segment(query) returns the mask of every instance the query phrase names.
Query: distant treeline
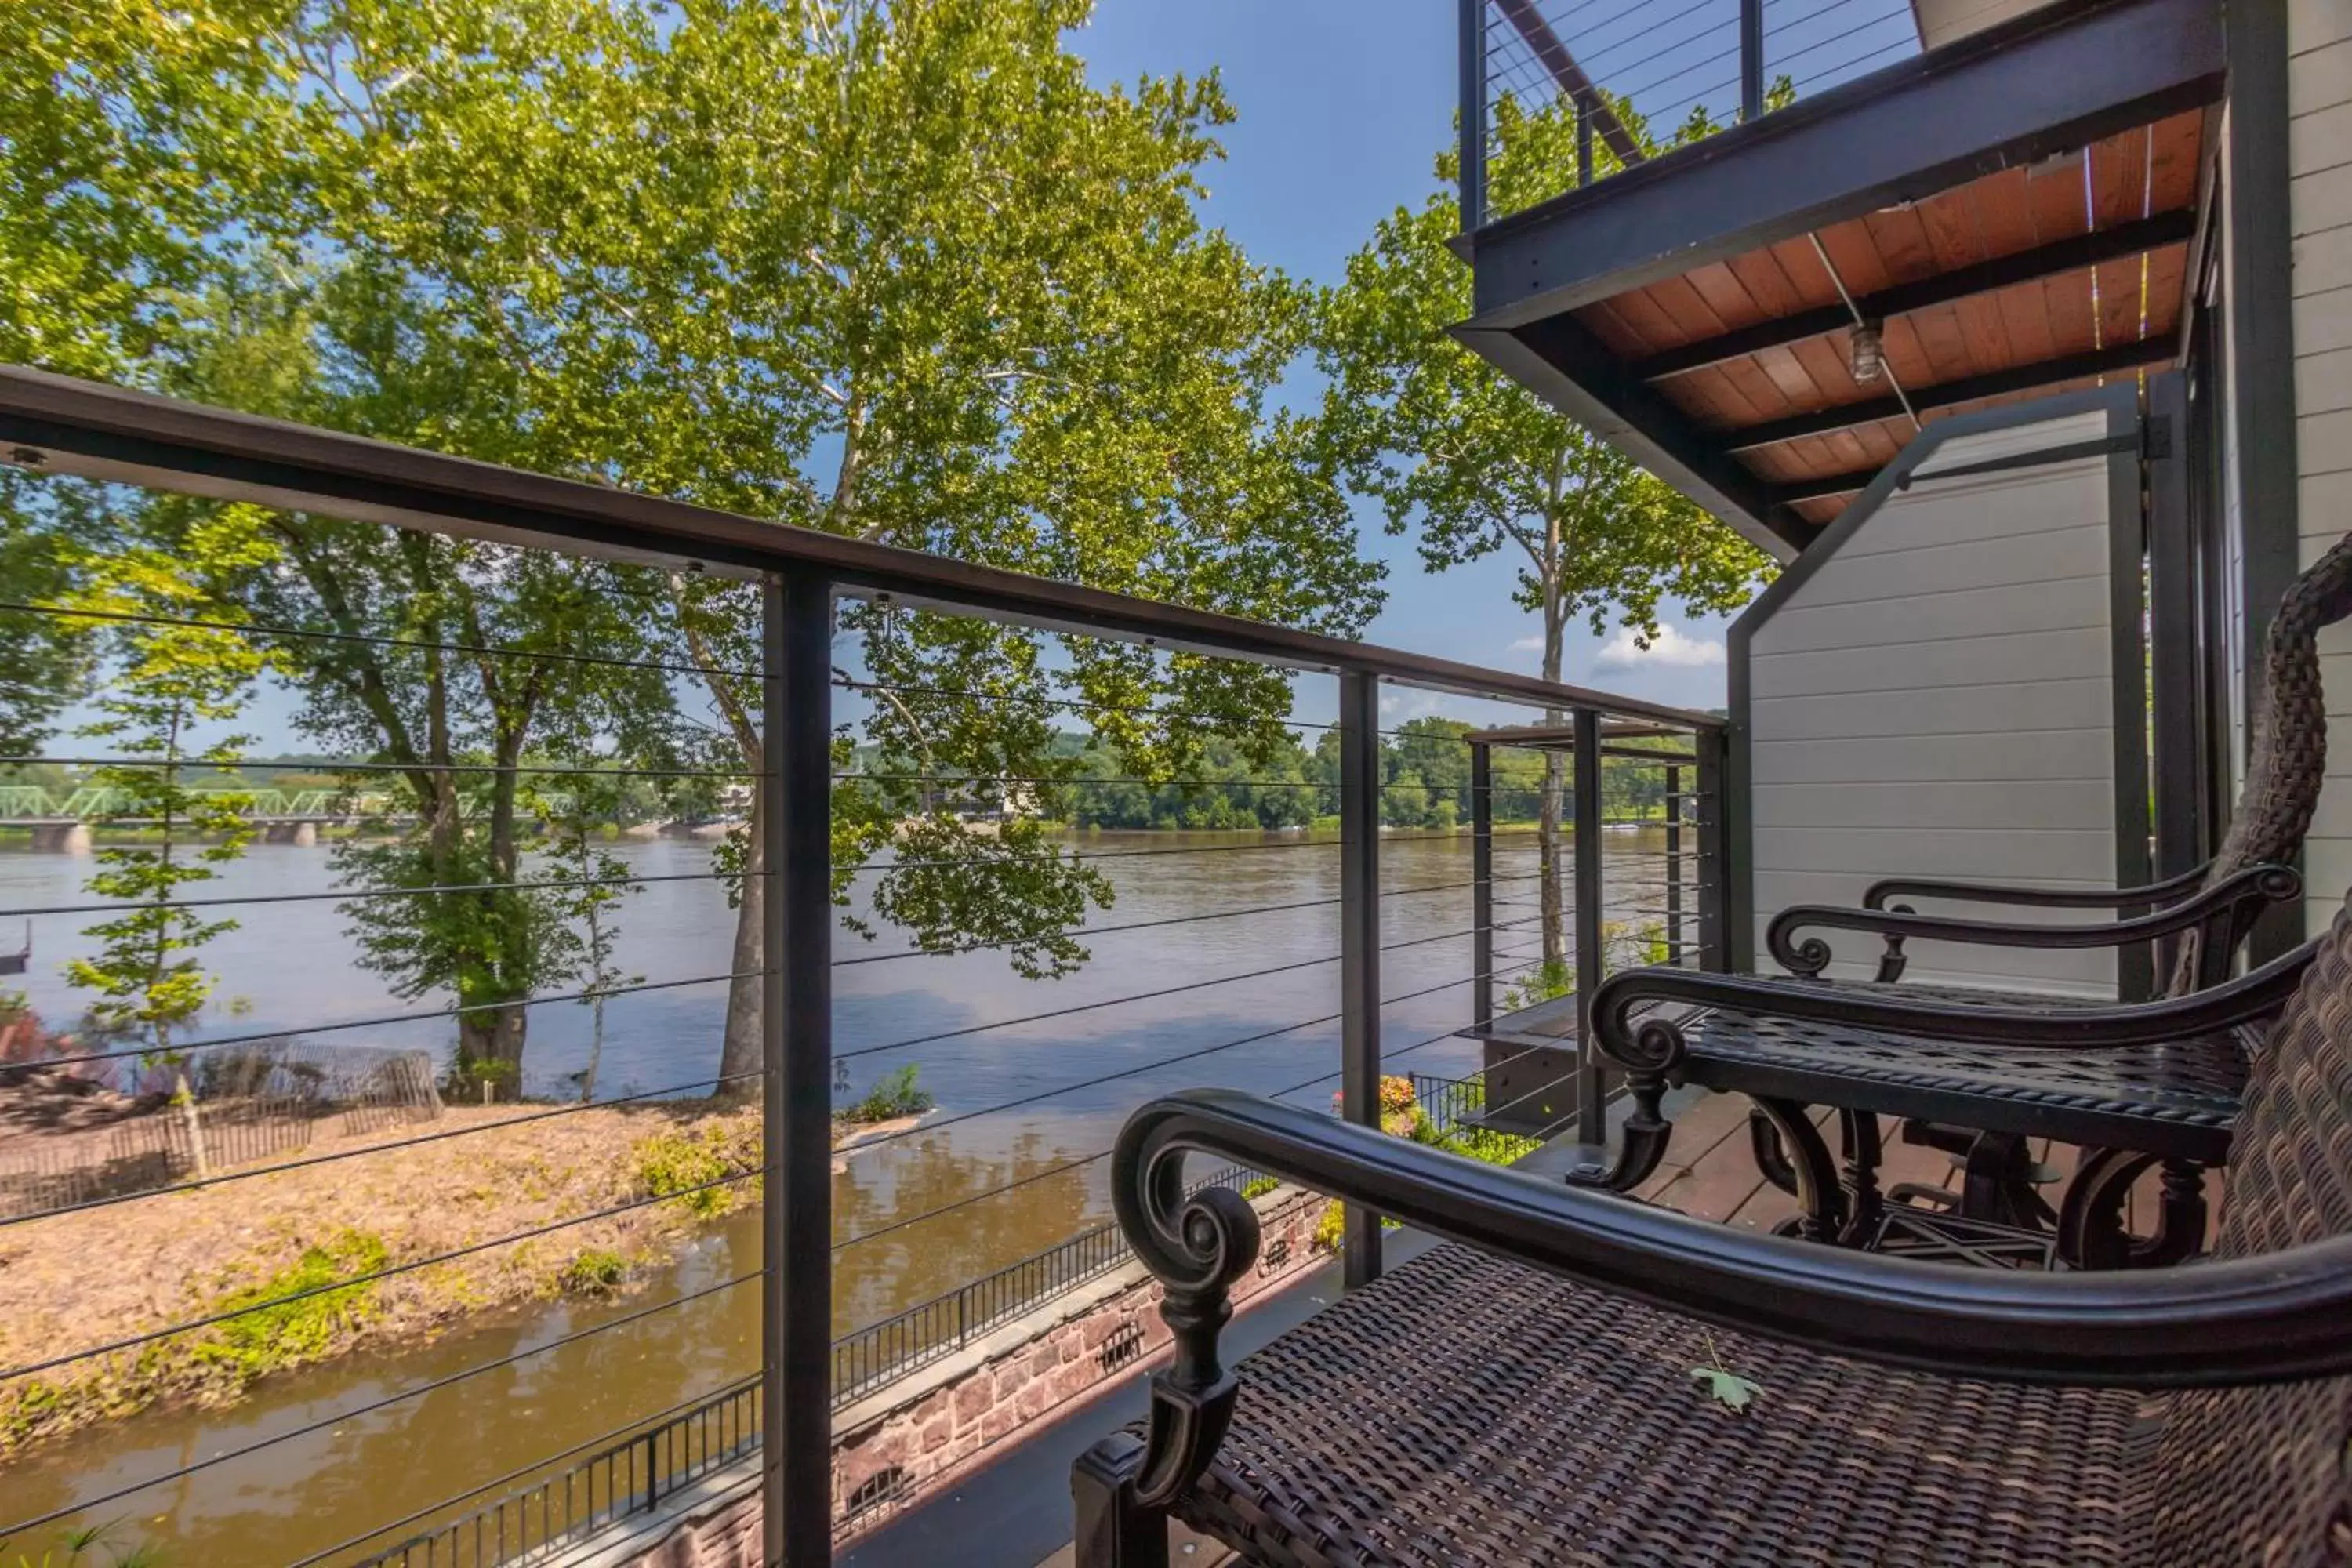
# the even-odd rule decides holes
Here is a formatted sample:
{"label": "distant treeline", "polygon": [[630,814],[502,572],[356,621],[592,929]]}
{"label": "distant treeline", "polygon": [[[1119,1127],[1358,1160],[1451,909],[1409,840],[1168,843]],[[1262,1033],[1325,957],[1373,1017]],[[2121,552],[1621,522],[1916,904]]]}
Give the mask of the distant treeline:
{"label": "distant treeline", "polygon": [[[1066,789],[1054,789],[1038,806],[1079,826],[1131,829],[1264,829],[1330,824],[1339,815],[1339,735],[1327,729],[1310,747],[1292,737],[1267,763],[1251,761],[1227,742],[1212,742],[1187,780],[1154,787],[1134,782],[1118,753],[1079,736],[1061,736],[1060,749],[1077,763],[1077,778]],[[1473,813],[1467,723],[1435,717],[1408,721],[1381,742],[1382,821],[1393,826],[1443,829],[1468,824]],[[1663,767],[1621,759],[1603,759],[1602,812],[1610,819],[1653,819],[1664,816],[1666,784]],[[1495,819],[1499,823],[1532,823],[1538,816],[1544,763],[1537,752],[1496,747],[1491,753]],[[1563,810],[1573,813],[1572,790]],[[1664,742],[1659,749],[1687,751]]]}

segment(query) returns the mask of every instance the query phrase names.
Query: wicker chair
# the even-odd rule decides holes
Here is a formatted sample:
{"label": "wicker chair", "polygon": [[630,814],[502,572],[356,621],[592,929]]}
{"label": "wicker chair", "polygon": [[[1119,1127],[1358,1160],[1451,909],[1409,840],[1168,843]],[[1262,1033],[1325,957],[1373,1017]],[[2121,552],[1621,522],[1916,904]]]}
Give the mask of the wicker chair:
{"label": "wicker chair", "polygon": [[[2118,1042],[2183,1025],[2221,1028],[2272,1016],[2250,1082],[2216,1259],[2192,1268],[2126,1274],[2037,1274],[1948,1268],[1746,1233],[1452,1155],[1231,1090],[1193,1090],[1147,1105],[1126,1124],[1114,1160],[1114,1196],[1127,1238],[1163,1284],[1174,1361],[1153,1379],[1150,1425],[1108,1436],[1074,1470],[1080,1568],[1162,1568],[1170,1516],[1231,1545],[1247,1563],[1336,1564],[1802,1564],[2304,1565],[2352,1559],[2352,911],[2326,937],[2252,975],[2187,999],[2071,1015],[2079,1037]],[[1184,1196],[1179,1154],[1191,1149],[1354,1200],[1448,1238],[1227,1370],[1217,1356],[1229,1285],[1253,1265],[1259,1237],[1250,1206],[1223,1188]],[[1748,1381],[1753,1400],[1735,1414],[1693,1373],[1720,1369]]]}
{"label": "wicker chair", "polygon": [[[2076,1267],[2163,1266],[2191,1255],[2206,1236],[2205,1170],[2226,1163],[2245,1074],[2248,1037],[2242,1030],[2151,1041],[2125,1051],[2052,1049],[2064,1039],[2031,1027],[1991,1038],[1954,1033],[1948,1021],[1985,1006],[2054,1014],[2087,1004],[2045,995],[1900,984],[1906,940],[1928,938],[2045,948],[2115,947],[2169,935],[2181,942],[2168,994],[2180,997],[2225,979],[2252,921],[2268,903],[2299,899],[2302,881],[2289,867],[2312,821],[2326,772],[2326,730],[2316,641],[2320,630],[2352,613],[2352,537],[2304,573],[2283,601],[2267,637],[2265,692],[2240,806],[2223,847],[2191,891],[2181,879],[2132,894],[2083,894],[1912,880],[1878,883],[1861,910],[1798,906],[1771,921],[1767,945],[1798,980],[1685,984],[1650,970],[1612,980],[1614,1027],[1595,1022],[1595,1046],[1626,1069],[1636,1107],[1616,1162],[1579,1171],[1571,1181],[1627,1190],[1654,1172],[1672,1131],[1658,1110],[1669,1081],[1748,1094],[1756,1103],[1752,1139],[1760,1170],[1801,1199],[1800,1235],[1856,1246],[1882,1245],[1891,1224],[1908,1236],[1924,1221],[1889,1212],[1875,1181],[1882,1114],[1905,1118],[1905,1135],[1967,1156],[1957,1230],[1992,1225],[2053,1231],[2060,1256]],[[1906,894],[2084,907],[2134,896],[2173,900],[2154,912],[2111,923],[2053,927],[1928,917],[1882,906]],[[1684,1051],[1663,1074],[1653,1069],[1625,1027],[1635,1000],[1682,1002],[1703,1010],[1683,1029]],[[2035,1136],[2079,1145],[2084,1151],[2055,1213],[2035,1194],[2025,1140]],[[1885,944],[1873,982],[1822,980],[1832,954],[1816,928],[1874,933]],[[2147,1237],[2126,1233],[2125,1197],[2150,1167],[2162,1166],[2158,1224]],[[1834,1158],[1807,1113],[1812,1105],[1837,1109],[1843,1158]]]}

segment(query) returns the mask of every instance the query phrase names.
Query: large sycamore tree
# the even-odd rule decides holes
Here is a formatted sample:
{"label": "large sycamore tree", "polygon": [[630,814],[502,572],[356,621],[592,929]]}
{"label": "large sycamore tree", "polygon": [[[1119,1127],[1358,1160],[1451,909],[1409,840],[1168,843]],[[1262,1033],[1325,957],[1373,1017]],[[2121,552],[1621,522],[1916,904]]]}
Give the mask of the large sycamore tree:
{"label": "large sycamore tree", "polygon": [[[1216,131],[1231,116],[1215,79],[1148,79],[1125,89],[1090,83],[1069,43],[1089,15],[1084,0],[211,0],[174,14],[238,60],[181,105],[194,148],[218,146],[216,183],[239,206],[214,249],[235,249],[238,307],[182,353],[174,385],[215,399],[844,534],[1344,634],[1360,627],[1377,603],[1326,452],[1308,423],[1279,411],[1270,393],[1307,343],[1303,290],[1254,263],[1199,216]],[[999,944],[1022,973],[1059,973],[1087,955],[1070,931],[1110,885],[1032,826],[974,833],[945,807],[992,787],[1064,816],[1078,762],[1051,745],[1057,728],[1087,727],[1147,777],[1194,765],[1213,740],[1271,756],[1286,742],[1286,679],[1255,668],[938,616],[849,605],[839,615],[836,654],[866,739],[920,773],[967,781],[950,793],[870,775],[844,782],[836,799],[836,871],[867,874],[857,903],[925,947]],[[602,585],[627,626],[591,629],[554,580],[528,582],[511,568],[469,574],[462,547],[368,543],[320,520],[288,520],[292,571],[247,584],[269,605],[344,625],[329,599],[339,584],[355,630],[470,642],[469,616],[503,645],[577,647],[583,636],[697,671],[663,688],[719,763],[757,767],[757,596],[692,574],[614,570]],[[322,659],[303,679],[317,729],[391,762],[432,732],[433,672]],[[446,672],[468,708],[453,744],[493,756],[527,754],[547,704],[605,702],[596,690],[519,692],[487,668]],[[739,933],[721,1074],[744,1086],[757,1060],[763,874],[757,822],[737,847]],[[481,971],[499,933],[480,922],[454,931],[459,951],[373,950],[415,978]],[[457,815],[457,843],[503,876],[497,805],[436,796]],[[675,725],[647,742],[671,756],[694,748]],[[519,1038],[473,1042],[488,1054],[520,1053]]]}
{"label": "large sycamore tree", "polygon": [[[1597,633],[1622,625],[1644,643],[1658,633],[1661,605],[1678,603],[1685,614],[1719,613],[1742,605],[1769,574],[1769,558],[1623,455],[1461,346],[1446,331],[1472,315],[1471,273],[1446,246],[1461,231],[1454,152],[1435,160],[1436,190],[1418,205],[1397,207],[1354,256],[1323,309],[1318,356],[1329,379],[1323,405],[1323,432],[1356,490],[1379,503],[1391,533],[1412,531],[1423,566],[1435,573],[1500,552],[1517,566],[1515,604],[1540,617],[1542,676],[1560,679],[1568,630],[1580,620]],[[1527,114],[1508,97],[1499,101],[1488,174],[1496,210],[1518,210],[1573,182],[1574,119],[1556,107]],[[1539,804],[1539,873],[1546,987],[1559,988],[1567,973],[1561,845],[1565,760],[1549,756]],[[1696,114],[1674,140],[1703,135],[1712,127]],[[1647,140],[1640,117],[1621,103],[1619,117]]]}

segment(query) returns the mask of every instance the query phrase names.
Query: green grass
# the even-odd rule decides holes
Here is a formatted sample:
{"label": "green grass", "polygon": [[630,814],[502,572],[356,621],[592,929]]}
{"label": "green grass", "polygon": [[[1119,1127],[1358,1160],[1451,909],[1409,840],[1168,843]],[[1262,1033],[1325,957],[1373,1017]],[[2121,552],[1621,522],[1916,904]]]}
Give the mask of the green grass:
{"label": "green grass", "polygon": [[920,1114],[933,1109],[934,1099],[917,1086],[918,1068],[910,1063],[884,1077],[866,1096],[841,1112],[841,1121],[854,1124],[868,1124]]}
{"label": "green grass", "polygon": [[626,1279],[629,1269],[627,1261],[618,1254],[608,1249],[585,1248],[570,1261],[558,1278],[559,1288],[567,1294],[584,1296],[612,1295]]}
{"label": "green grass", "polygon": [[632,1152],[638,1185],[651,1197],[676,1197],[678,1205],[698,1217],[714,1217],[731,1211],[743,1198],[750,1183],[710,1184],[759,1168],[759,1151],[756,1128],[747,1133],[713,1124],[696,1133],[675,1131],[655,1134],[637,1143]]}
{"label": "green grass", "polygon": [[[347,1229],[321,1244],[306,1248],[293,1264],[255,1283],[225,1293],[212,1303],[212,1311],[239,1313],[215,1325],[209,1339],[197,1347],[201,1358],[230,1365],[247,1379],[321,1357],[373,1314],[375,1286],[371,1283],[352,1284],[342,1289],[324,1289],[382,1271],[388,1262],[388,1250],[379,1237]],[[300,1297],[276,1306],[257,1306],[289,1296]]]}

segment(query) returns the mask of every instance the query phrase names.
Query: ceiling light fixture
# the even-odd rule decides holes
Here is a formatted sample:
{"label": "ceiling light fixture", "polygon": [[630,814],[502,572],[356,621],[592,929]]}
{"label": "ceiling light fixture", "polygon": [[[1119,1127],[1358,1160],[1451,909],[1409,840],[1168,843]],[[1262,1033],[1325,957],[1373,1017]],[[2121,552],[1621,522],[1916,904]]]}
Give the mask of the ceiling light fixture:
{"label": "ceiling light fixture", "polygon": [[1856,383],[1867,384],[1880,380],[1885,372],[1883,338],[1883,322],[1877,318],[1867,318],[1858,321],[1849,331],[1849,367],[1851,375]]}

